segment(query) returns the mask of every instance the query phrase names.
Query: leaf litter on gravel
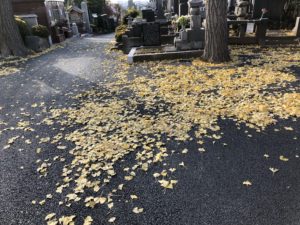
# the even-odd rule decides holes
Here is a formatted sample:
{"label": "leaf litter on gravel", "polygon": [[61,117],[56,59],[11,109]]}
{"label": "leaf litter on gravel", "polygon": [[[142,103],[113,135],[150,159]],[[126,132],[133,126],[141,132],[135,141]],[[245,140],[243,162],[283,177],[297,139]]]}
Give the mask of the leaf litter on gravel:
{"label": "leaf litter on gravel", "polygon": [[[201,153],[207,151],[202,147],[204,137],[209,137],[215,140],[219,140],[223,137],[218,123],[218,119],[232,119],[238,123],[242,123],[258,132],[262,131],[268,126],[276,123],[278,119],[296,118],[300,117],[300,97],[299,90],[291,85],[298,80],[288,68],[300,60],[300,52],[291,52],[283,48],[268,50],[268,54],[260,54],[258,58],[248,59],[250,63],[237,66],[244,62],[238,58],[240,54],[254,55],[250,49],[233,49],[232,54],[235,61],[225,64],[209,64],[196,59],[192,61],[192,66],[181,63],[175,66],[173,62],[168,61],[156,62],[146,62],[138,65],[150,75],[146,76],[135,75],[128,80],[131,67],[127,65],[122,57],[118,58],[120,62],[114,75],[116,81],[101,85],[102,91],[92,90],[74,97],[80,102],[75,107],[51,109],[52,117],[45,120],[50,127],[55,121],[63,127],[76,126],[75,130],[66,135],[64,139],[75,144],[73,149],[58,148],[68,152],[72,159],[71,163],[66,163],[63,167],[60,180],[57,181],[56,193],[64,198],[63,205],[71,206],[76,198],[79,203],[83,201],[87,207],[94,208],[100,205],[105,205],[111,210],[114,206],[114,200],[116,192],[121,192],[126,183],[131,181],[141,172],[146,173],[153,164],[161,164],[170,154],[171,149],[167,149],[162,137],[164,135],[173,140],[187,142],[191,140],[189,132],[193,129]],[[150,175],[163,189],[173,189],[179,181],[173,178],[176,168],[170,168],[161,173],[157,172]],[[117,164],[128,154],[135,154],[135,162],[123,172],[124,182],[114,187],[109,186],[110,181],[118,174],[115,169]],[[76,217],[61,217],[57,221],[68,221]],[[134,213],[142,213],[145,209],[134,207]],[[252,182],[246,180],[242,185],[251,186]],[[81,198],[86,193],[91,191],[95,194]],[[49,173],[46,166],[41,169],[44,173]],[[107,222],[114,222],[117,218],[111,217]],[[188,154],[188,149],[184,149],[181,153]],[[180,164],[184,168],[184,162]]]}

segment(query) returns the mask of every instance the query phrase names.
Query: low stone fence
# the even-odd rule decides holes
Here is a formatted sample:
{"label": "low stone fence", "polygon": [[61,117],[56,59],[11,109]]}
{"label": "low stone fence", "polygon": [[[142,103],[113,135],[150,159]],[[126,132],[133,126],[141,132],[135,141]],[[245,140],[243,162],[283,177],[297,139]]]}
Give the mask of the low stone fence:
{"label": "low stone fence", "polygon": [[[293,43],[297,41],[299,41],[300,35],[300,17],[298,17],[296,22],[295,27],[292,32],[293,34],[290,36],[268,36],[267,33],[267,29],[269,20],[267,19],[253,20],[229,20],[228,22],[228,26],[232,26],[237,28],[238,30],[238,36],[236,37],[229,37],[229,44],[258,44],[262,46],[266,44],[282,44]],[[247,28],[248,24],[252,24],[253,26],[254,35],[252,36],[246,36]]]}

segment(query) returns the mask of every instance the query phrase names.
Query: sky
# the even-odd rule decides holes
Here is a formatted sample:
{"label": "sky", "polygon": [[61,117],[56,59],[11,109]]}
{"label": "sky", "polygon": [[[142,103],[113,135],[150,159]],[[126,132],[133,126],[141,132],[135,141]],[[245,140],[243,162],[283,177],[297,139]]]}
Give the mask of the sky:
{"label": "sky", "polygon": [[[111,0],[112,3],[118,3],[124,7],[127,7],[128,1],[129,0]],[[136,3],[145,4],[149,2],[149,0],[133,0],[135,4]]]}

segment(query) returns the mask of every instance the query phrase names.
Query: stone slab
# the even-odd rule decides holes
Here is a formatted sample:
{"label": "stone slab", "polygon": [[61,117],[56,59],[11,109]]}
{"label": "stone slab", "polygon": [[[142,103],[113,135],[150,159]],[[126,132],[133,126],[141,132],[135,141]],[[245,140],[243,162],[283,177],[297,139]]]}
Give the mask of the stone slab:
{"label": "stone slab", "polygon": [[131,63],[145,61],[154,61],[163,60],[182,59],[187,59],[197,57],[201,57],[203,54],[203,50],[198,50],[180,51],[176,51],[174,47],[173,48],[164,47],[166,48],[158,48],[163,52],[159,53],[155,53],[139,54],[135,54],[139,48],[137,48],[134,52],[134,53],[130,59],[131,61],[130,60]]}

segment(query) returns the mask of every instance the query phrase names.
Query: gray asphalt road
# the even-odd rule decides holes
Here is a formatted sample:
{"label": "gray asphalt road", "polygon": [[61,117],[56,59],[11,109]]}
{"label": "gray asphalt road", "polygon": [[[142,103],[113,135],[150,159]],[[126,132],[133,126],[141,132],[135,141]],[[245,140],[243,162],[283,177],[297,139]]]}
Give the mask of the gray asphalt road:
{"label": "gray asphalt road", "polygon": [[[291,120],[282,121],[261,133],[257,133],[242,126],[238,129],[233,121],[222,119],[219,123],[224,134],[222,138],[213,143],[210,139],[205,142],[206,153],[199,155],[197,144],[192,141],[188,143],[168,143],[170,148],[181,148],[188,147],[190,153],[183,156],[176,153],[165,162],[171,166],[184,161],[186,168],[177,171],[176,179],[180,180],[175,189],[166,191],[153,182],[153,177],[138,173],[137,178],[130,182],[114,208],[113,215],[118,217],[115,224],[122,225],[300,225],[300,219],[300,141],[300,122]],[[97,37],[91,37],[71,42],[64,48],[59,48],[50,53],[31,60],[21,65],[21,72],[0,78],[0,121],[4,121],[7,125],[1,125],[0,146],[0,225],[36,225],[45,224],[44,217],[49,212],[76,214],[78,218],[78,224],[83,224],[83,218],[91,214],[96,225],[108,224],[107,220],[111,213],[105,209],[97,208],[92,210],[76,204],[70,208],[59,208],[51,201],[42,207],[31,203],[33,199],[43,198],[47,193],[52,193],[56,182],[53,176],[60,174],[59,166],[53,168],[47,179],[39,179],[36,162],[41,156],[36,154],[37,144],[25,145],[24,140],[40,137],[51,136],[56,133],[55,127],[51,130],[36,124],[48,114],[31,105],[36,104],[44,104],[46,108],[68,106],[75,104],[69,97],[90,89],[111,78],[100,62],[107,60],[112,69],[115,62],[103,54],[106,45],[113,35]],[[124,203],[132,192],[139,196],[137,203],[144,208],[145,213],[137,215],[132,213],[132,203]],[[31,121],[34,132],[26,132],[12,129],[22,119]],[[22,141],[17,141],[8,149],[4,149],[8,139],[19,134]],[[249,178],[254,184],[250,187],[246,188],[240,183]],[[269,166],[281,169],[275,176],[270,175]],[[155,165],[148,170],[149,175],[159,170],[162,165]],[[110,185],[123,182],[123,177],[116,176]],[[51,157],[51,147],[45,144],[42,149]],[[290,159],[288,163],[277,160],[281,154]],[[132,160],[133,155],[129,155],[120,166]],[[293,132],[282,129],[287,126],[294,128]],[[266,153],[271,157],[267,160],[263,157]],[[245,130],[248,130],[252,137],[246,135]],[[276,133],[275,128],[281,130]]]}

